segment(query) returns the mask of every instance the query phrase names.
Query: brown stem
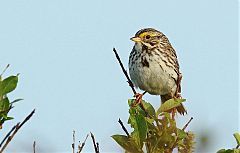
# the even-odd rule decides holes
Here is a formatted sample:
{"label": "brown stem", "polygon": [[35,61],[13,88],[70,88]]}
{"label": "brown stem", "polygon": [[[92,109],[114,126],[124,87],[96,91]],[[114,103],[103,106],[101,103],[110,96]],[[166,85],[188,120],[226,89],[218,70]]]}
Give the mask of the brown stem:
{"label": "brown stem", "polygon": [[[175,148],[178,141],[178,139],[179,141],[178,136],[174,143],[172,147],[170,149],[170,153],[173,152],[174,147]],[[182,129],[184,131],[190,123],[192,121],[193,117],[190,118],[190,119],[185,125]]]}
{"label": "brown stem", "polygon": [[182,129],[184,131],[193,119],[193,117],[190,118],[190,119],[185,125]]}
{"label": "brown stem", "polygon": [[2,141],[0,145],[0,149],[1,148],[3,144],[6,140],[11,134],[14,130],[15,130],[16,126],[15,124],[12,128],[7,134]]}
{"label": "brown stem", "polygon": [[125,127],[123,123],[119,117],[118,123],[119,122],[122,128],[128,137],[130,136],[129,133]]}
{"label": "brown stem", "polygon": [[95,151],[95,153],[100,153],[99,150],[99,144],[97,143],[96,142],[93,134],[91,133],[90,132],[93,143]]}
{"label": "brown stem", "polygon": [[130,77],[129,77],[127,72],[123,65],[119,56],[115,48],[113,48],[113,52],[114,52],[117,59],[120,65],[123,72],[127,79],[127,81],[132,90],[135,96],[136,92],[137,93],[131,80]]}
{"label": "brown stem", "polygon": [[73,136],[72,134],[73,139],[72,148],[72,152],[75,153],[75,130],[73,130]]}
{"label": "brown stem", "polygon": [[15,125],[16,126],[12,132],[9,133],[13,133],[9,135],[7,139],[7,140],[3,146],[0,151],[0,153],[4,153],[3,152],[7,146],[11,141],[15,135],[19,130],[32,116],[35,112],[35,108],[20,124],[20,122]]}
{"label": "brown stem", "polygon": [[79,143],[78,148],[78,149],[77,153],[81,153],[82,150],[89,135],[87,133],[87,135],[84,141],[82,142],[84,143]]}
{"label": "brown stem", "polygon": [[8,68],[10,65],[11,64],[7,64],[7,65],[4,69],[0,75],[1,78],[2,76]]}
{"label": "brown stem", "polygon": [[236,147],[237,150],[240,146],[239,143]]}
{"label": "brown stem", "polygon": [[33,153],[36,153],[36,142],[34,140],[33,147]]}

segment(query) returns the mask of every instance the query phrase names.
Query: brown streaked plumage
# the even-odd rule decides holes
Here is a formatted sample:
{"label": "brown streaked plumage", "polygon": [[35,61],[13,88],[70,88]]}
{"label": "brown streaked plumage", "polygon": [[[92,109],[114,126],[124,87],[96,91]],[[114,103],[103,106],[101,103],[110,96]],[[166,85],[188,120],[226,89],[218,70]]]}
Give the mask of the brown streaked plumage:
{"label": "brown streaked plumage", "polygon": [[[180,86],[181,74],[179,69],[179,65],[176,53],[174,49],[166,36],[161,32],[152,28],[146,28],[138,31],[133,38],[130,39],[136,42],[130,54],[129,61],[129,71],[131,79],[136,87],[138,87],[143,90],[153,95],[160,95],[162,103],[174,97],[179,97],[181,90]],[[185,114],[186,111],[182,104],[176,110],[181,114]]]}

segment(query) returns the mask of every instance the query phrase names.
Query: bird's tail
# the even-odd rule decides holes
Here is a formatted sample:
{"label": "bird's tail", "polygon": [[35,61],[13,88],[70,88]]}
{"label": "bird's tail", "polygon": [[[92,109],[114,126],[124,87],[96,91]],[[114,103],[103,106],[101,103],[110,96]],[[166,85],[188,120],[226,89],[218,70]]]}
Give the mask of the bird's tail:
{"label": "bird's tail", "polygon": [[[179,114],[183,115],[187,114],[187,112],[185,108],[182,103],[177,107],[176,108]],[[164,95],[161,95],[161,102],[162,104],[168,100],[172,98],[172,96],[168,94]]]}

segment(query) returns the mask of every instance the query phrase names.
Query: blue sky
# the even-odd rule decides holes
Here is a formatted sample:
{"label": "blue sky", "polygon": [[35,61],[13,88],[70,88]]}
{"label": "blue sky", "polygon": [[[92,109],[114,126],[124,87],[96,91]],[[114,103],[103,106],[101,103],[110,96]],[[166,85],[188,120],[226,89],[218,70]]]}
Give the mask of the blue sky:
{"label": "blue sky", "polygon": [[[132,93],[126,82],[112,51],[113,46],[117,49],[125,66],[127,66],[129,54],[134,43],[129,40],[140,28],[152,27],[161,31],[167,36],[177,52],[183,77],[182,87],[183,91],[183,97],[187,99],[186,106],[188,110],[188,115],[183,117],[178,116],[179,126],[183,126],[191,117],[195,117],[188,129],[197,133],[197,152],[214,152],[221,148],[235,147],[235,141],[232,134],[239,130],[238,80],[239,76],[238,49],[238,2],[221,0],[201,0],[196,1],[188,0],[180,1],[176,0],[168,1],[159,0],[145,1],[140,0],[136,1],[112,1],[108,0],[96,1],[91,0],[87,1],[74,0],[68,1],[61,0],[21,1],[0,1],[0,49],[1,53],[0,60],[0,70],[8,64],[12,64],[5,76],[20,73],[19,85],[16,91],[10,95],[10,98],[24,98],[24,101],[17,103],[15,108],[9,113],[16,118],[6,123],[1,133],[6,133],[10,127],[25,117],[32,109],[36,107],[36,114],[17,135],[8,147],[8,152],[32,152],[32,142],[36,140],[38,152],[71,152],[72,130],[76,130],[77,139],[83,140],[87,133],[92,131],[100,143],[101,152],[123,152],[110,136],[117,133],[123,133],[117,121],[120,117],[126,124],[128,116],[128,110],[127,99],[132,97]],[[210,135],[210,141],[204,150],[200,150],[200,140],[202,135]],[[146,95],[144,98],[149,101],[157,108],[160,102],[157,96]],[[89,138],[84,151],[93,151],[92,145]]]}

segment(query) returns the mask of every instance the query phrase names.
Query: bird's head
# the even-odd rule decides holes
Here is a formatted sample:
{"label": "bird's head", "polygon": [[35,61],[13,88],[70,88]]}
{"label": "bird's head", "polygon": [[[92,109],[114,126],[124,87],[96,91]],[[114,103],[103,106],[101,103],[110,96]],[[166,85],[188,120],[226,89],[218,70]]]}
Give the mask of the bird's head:
{"label": "bird's head", "polygon": [[137,32],[134,37],[131,38],[131,40],[135,42],[135,43],[139,45],[143,45],[149,48],[153,48],[157,46],[161,41],[162,36],[164,36],[163,33],[160,32],[152,28],[144,28],[146,29],[142,29]]}

